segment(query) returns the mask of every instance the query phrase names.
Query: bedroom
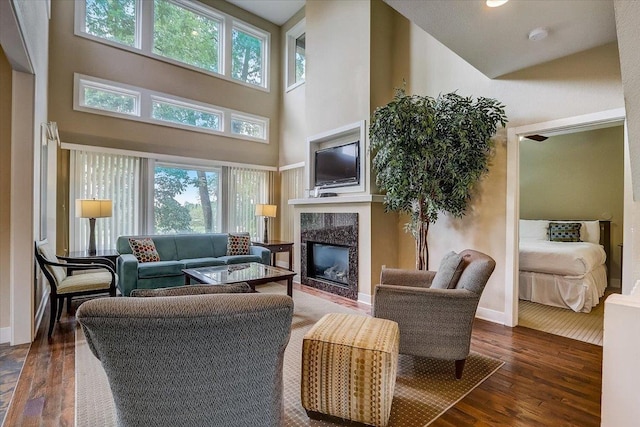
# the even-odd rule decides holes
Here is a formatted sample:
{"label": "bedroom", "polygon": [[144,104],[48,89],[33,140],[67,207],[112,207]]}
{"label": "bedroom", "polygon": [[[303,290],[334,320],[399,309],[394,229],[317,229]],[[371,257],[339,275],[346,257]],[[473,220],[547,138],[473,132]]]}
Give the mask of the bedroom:
{"label": "bedroom", "polygon": [[[551,332],[566,336],[586,334],[587,341],[598,343],[601,338],[601,317],[605,292],[620,292],[623,224],[623,189],[624,127],[616,126],[562,134],[546,135],[538,141],[524,137],[520,143],[520,265],[519,285],[520,309],[519,324],[548,331],[544,324],[551,322],[550,318],[558,318]],[[592,332],[576,331],[583,322],[591,322],[591,328],[598,329],[599,338]],[[559,248],[561,252],[572,251],[567,255],[547,251]],[[548,241],[550,232],[561,242]],[[573,243],[577,240],[593,243]],[[573,249],[589,252],[576,253]],[[541,244],[543,253],[534,252],[540,249]]]}

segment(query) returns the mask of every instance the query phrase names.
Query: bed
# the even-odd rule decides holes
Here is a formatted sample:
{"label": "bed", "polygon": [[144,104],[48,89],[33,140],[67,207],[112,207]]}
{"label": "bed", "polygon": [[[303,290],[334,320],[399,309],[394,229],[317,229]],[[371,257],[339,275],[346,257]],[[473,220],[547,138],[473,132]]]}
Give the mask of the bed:
{"label": "bed", "polygon": [[576,312],[590,312],[599,302],[607,286],[607,274],[609,221],[567,221],[545,220],[520,220],[519,265],[519,298],[542,304],[570,309]]}

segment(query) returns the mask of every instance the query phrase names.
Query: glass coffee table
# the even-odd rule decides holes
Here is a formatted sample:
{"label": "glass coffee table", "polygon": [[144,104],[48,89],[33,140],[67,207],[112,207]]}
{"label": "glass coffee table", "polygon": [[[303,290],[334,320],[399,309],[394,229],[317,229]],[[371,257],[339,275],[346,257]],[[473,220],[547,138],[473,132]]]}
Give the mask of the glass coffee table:
{"label": "glass coffee table", "polygon": [[276,281],[287,281],[287,294],[292,297],[293,278],[296,272],[277,267],[264,265],[264,264],[252,262],[252,263],[237,264],[187,269],[181,270],[185,275],[185,285],[191,284],[191,280],[204,284],[218,285],[245,282],[255,291],[255,286]]}

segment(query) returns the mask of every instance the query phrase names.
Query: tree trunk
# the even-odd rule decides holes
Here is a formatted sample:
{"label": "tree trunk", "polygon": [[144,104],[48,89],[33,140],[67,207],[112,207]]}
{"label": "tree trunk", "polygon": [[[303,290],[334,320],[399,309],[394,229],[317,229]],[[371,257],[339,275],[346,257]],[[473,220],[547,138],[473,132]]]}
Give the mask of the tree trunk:
{"label": "tree trunk", "polygon": [[197,179],[199,192],[203,213],[205,232],[209,233],[213,232],[213,228],[212,213],[211,204],[206,176],[206,173],[203,171],[196,171],[197,175]]}
{"label": "tree trunk", "polygon": [[429,226],[429,222],[425,221],[424,214],[422,207],[423,205],[421,201],[420,201],[418,209],[419,209],[418,218],[419,223],[416,232],[416,269],[421,270],[428,270],[428,251],[427,238]]}

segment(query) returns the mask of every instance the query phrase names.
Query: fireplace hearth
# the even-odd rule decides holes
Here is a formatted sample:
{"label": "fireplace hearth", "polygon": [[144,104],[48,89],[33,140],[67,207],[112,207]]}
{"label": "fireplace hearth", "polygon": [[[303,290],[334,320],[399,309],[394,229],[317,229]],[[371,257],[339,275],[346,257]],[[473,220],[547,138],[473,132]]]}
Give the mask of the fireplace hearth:
{"label": "fireplace hearth", "polygon": [[358,299],[358,213],[301,213],[301,282],[306,285],[346,297],[354,300]]}

